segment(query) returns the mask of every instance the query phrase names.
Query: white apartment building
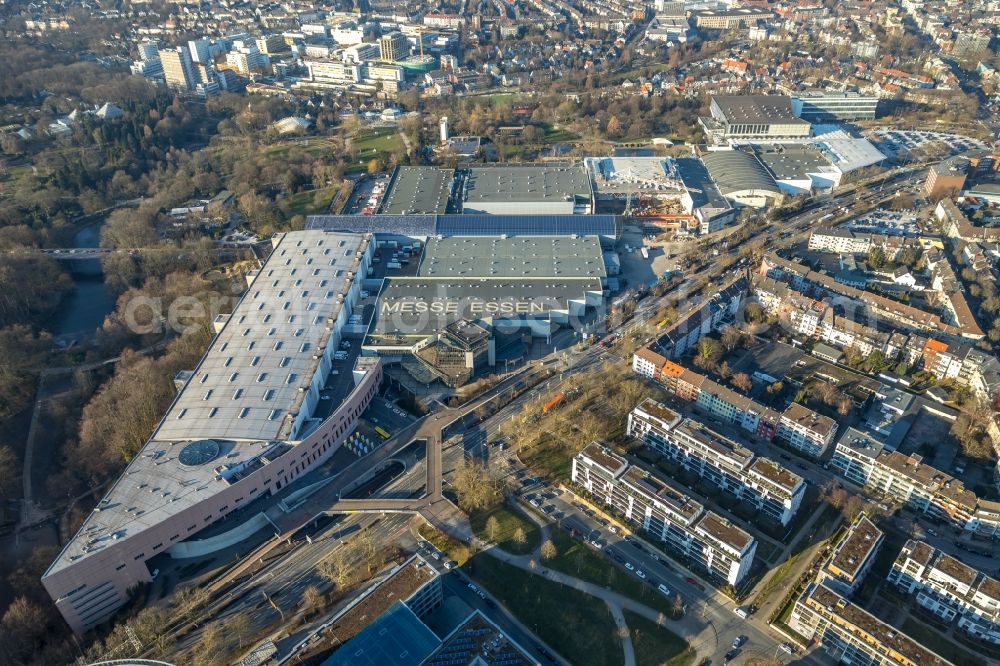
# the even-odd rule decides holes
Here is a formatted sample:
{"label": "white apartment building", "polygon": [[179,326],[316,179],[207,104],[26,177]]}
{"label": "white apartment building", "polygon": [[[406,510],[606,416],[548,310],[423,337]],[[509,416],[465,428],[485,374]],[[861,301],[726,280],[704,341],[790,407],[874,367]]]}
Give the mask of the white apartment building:
{"label": "white apartment building", "polygon": [[865,254],[871,249],[871,237],[867,234],[859,234],[848,231],[833,229],[817,229],[810,234],[808,245],[810,251],[835,253],[840,254]]}
{"label": "white apartment building", "polygon": [[822,584],[811,584],[796,602],[789,619],[789,627],[809,640],[816,640],[833,659],[840,663],[873,666],[951,666],[951,663],[921,645],[896,628],[881,621],[837,592]]}
{"label": "white apartment building", "polygon": [[837,422],[797,403],[792,403],[782,414],[778,424],[776,437],[796,449],[812,457],[819,458],[833,441],[838,427]]}
{"label": "white apartment building", "polygon": [[749,573],[756,550],[756,541],[750,534],[718,515],[705,509],[702,505],[657,477],[629,464],[621,457],[597,443],[591,443],[572,460],[572,481],[588,491],[592,497],[646,532],[652,540],[659,541],[669,551],[686,561],[697,565],[719,580],[735,586]]}
{"label": "white apartment building", "polygon": [[770,519],[787,526],[800,506],[805,490],[805,482],[801,477],[770,459],[756,457],[749,449],[690,419],[682,419],[677,413],[660,403],[647,398],[630,413],[628,421],[628,434],[669,459],[715,484],[722,490],[755,507]]}
{"label": "white apartment building", "polygon": [[818,574],[818,582],[845,596],[850,596],[858,587],[873,564],[877,553],[884,540],[883,532],[863,513],[850,527],[847,533],[837,546]]}
{"label": "white apartment building", "polygon": [[972,492],[966,489],[961,481],[922,462],[922,458],[915,454],[909,456],[885,450],[883,444],[873,437],[850,427],[837,442],[830,463],[831,468],[856,485],[868,488],[895,501],[947,522],[968,532],[987,537],[1000,534],[1000,514],[997,503],[981,500]]}
{"label": "white apartment building", "polygon": [[923,542],[909,540],[901,551],[888,576],[888,581],[907,593],[915,595],[916,602],[945,622],[957,624],[958,629],[975,639],[1000,645],[1000,581],[974,569]]}

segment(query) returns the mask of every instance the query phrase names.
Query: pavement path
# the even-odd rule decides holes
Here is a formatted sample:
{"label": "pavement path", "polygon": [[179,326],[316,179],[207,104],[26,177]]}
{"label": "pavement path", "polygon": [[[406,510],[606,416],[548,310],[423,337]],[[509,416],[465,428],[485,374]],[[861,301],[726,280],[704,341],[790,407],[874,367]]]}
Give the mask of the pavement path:
{"label": "pavement path", "polygon": [[691,614],[685,614],[680,620],[668,620],[663,613],[612,590],[600,586],[551,569],[547,569],[532,556],[511,554],[497,547],[488,547],[483,552],[503,562],[555,582],[572,588],[599,599],[622,610],[627,610],[641,616],[682,636],[697,653],[696,663],[715,654],[717,649],[715,632]]}
{"label": "pavement path", "polygon": [[619,638],[621,638],[624,656],[624,666],[635,666],[636,664],[634,647],[629,629],[621,607],[611,602],[606,602],[613,619],[618,629]]}
{"label": "pavement path", "polygon": [[[624,628],[622,634],[623,650],[627,666],[634,666],[635,660],[634,648],[622,610],[626,609],[639,614],[656,623],[681,635],[702,658],[711,657],[717,649],[718,635],[710,623],[699,622],[694,614],[686,614],[679,620],[670,620],[670,625],[662,613],[630,598],[597,585],[544,567],[541,562],[539,546],[532,555],[514,555],[497,547],[489,548],[486,552],[501,560],[545,577],[602,599],[607,605],[619,629]],[[549,538],[551,524],[526,507],[521,507],[523,514],[539,527],[541,533],[540,544]]]}

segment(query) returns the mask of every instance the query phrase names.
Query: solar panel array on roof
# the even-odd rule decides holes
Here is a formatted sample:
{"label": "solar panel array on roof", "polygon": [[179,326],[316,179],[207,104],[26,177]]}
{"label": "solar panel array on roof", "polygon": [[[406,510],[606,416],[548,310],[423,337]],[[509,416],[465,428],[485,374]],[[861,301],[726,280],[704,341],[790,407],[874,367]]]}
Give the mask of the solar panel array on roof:
{"label": "solar panel array on roof", "polygon": [[396,601],[393,606],[334,652],[321,666],[418,666],[439,647],[440,641],[428,627],[401,601]]}
{"label": "solar panel array on roof", "polygon": [[305,228],[311,230],[337,231],[352,233],[371,233],[394,234],[413,236],[426,236],[435,235],[436,215],[316,215],[307,217]]}
{"label": "solar panel array on roof", "polygon": [[467,215],[387,215],[367,216],[345,215],[325,215],[309,216],[305,229],[362,233],[393,234],[420,237],[437,235],[454,236],[545,235],[598,235],[608,237],[619,237],[622,221],[618,215]]}

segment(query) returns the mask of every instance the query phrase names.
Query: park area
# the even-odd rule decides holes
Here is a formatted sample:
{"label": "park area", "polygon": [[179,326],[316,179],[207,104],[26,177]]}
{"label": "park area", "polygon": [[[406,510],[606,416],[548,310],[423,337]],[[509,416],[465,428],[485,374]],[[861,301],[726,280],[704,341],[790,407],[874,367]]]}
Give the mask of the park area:
{"label": "park area", "polygon": [[[609,611],[604,602],[587,594],[537,576],[516,567],[503,563],[483,552],[470,559],[466,568],[470,575],[538,636],[571,663],[592,666],[619,666],[623,660],[622,647]],[[651,621],[626,611],[625,615],[630,629],[639,666],[687,666],[694,662],[694,652],[681,637]]]}

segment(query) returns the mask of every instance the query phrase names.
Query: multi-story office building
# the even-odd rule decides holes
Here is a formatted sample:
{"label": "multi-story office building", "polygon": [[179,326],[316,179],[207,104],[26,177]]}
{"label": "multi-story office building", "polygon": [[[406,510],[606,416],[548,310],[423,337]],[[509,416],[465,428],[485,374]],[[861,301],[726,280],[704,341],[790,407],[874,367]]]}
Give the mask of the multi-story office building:
{"label": "multi-story office building", "polygon": [[288,45],[282,35],[278,34],[273,34],[260,37],[255,40],[256,46],[261,53],[269,55],[288,50]]}
{"label": "multi-story office building", "polygon": [[842,93],[810,92],[792,97],[791,102],[794,115],[812,123],[825,123],[864,120],[871,120],[876,119],[880,97],[855,93]]}
{"label": "multi-story office building", "polygon": [[883,443],[868,433],[849,427],[837,442],[830,462],[831,468],[856,485],[861,486],[971,533],[989,537],[1000,534],[1000,516],[996,509],[996,503],[981,500],[972,492],[966,489],[961,481],[922,462],[922,458],[916,454],[907,456],[895,451],[887,451]]}
{"label": "multi-story office building", "polygon": [[854,522],[818,574],[818,582],[845,596],[850,596],[858,587],[874,562],[877,553],[882,544],[884,536],[882,531],[865,515],[861,515]]}
{"label": "multi-story office building", "polygon": [[684,419],[661,403],[646,399],[629,414],[628,434],[669,459],[716,485],[723,491],[753,506],[770,519],[786,526],[798,509],[805,491],[805,480],[770,459],[755,457],[750,450],[695,421]]}
{"label": "multi-story office building", "polygon": [[708,9],[694,12],[693,18],[697,27],[702,29],[725,30],[739,29],[757,25],[759,21],[774,18],[773,12],[755,7],[740,7],[735,9],[725,10]]}
{"label": "multi-story office building", "polygon": [[168,88],[181,92],[193,90],[197,82],[189,49],[179,48],[160,50],[159,57],[162,67],[164,79]]}
{"label": "multi-story office building", "polygon": [[210,43],[208,39],[204,38],[188,41],[188,48],[191,59],[194,63],[208,64],[212,64],[212,58],[210,52]]}
{"label": "multi-story office building", "polygon": [[928,170],[923,189],[924,195],[932,200],[957,196],[964,187],[968,172],[968,161],[957,158],[951,158],[931,166]]}
{"label": "multi-story office building", "polygon": [[794,605],[789,621],[790,628],[809,640],[818,641],[831,657],[839,663],[870,666],[951,666],[951,663],[921,645],[896,628],[883,622],[825,585],[815,583],[810,585]]}
{"label": "multi-story office building", "polygon": [[978,640],[1000,645],[1000,581],[967,565],[923,542],[909,540],[901,551],[888,576],[888,581],[907,593],[915,595],[916,602],[945,622],[956,623],[958,629]]}
{"label": "multi-story office building", "polygon": [[408,38],[400,32],[396,32],[383,36],[379,41],[380,55],[381,60],[389,63],[393,63],[402,60],[408,56],[410,51]]}
{"label": "multi-story office building", "polygon": [[792,109],[791,98],[778,95],[757,95],[753,96],[712,96],[710,106],[711,118],[702,119],[702,123],[708,132],[717,134],[721,131],[721,139],[746,140],[750,139],[801,138],[810,136],[811,126],[808,121],[795,116]]}
{"label": "multi-story office building", "polygon": [[342,86],[358,83],[361,79],[361,66],[357,64],[351,64],[338,61],[322,60],[306,60],[304,63],[309,73],[310,81],[320,84]]}
{"label": "multi-story office building", "polygon": [[651,538],[662,543],[667,550],[699,566],[721,581],[736,585],[749,573],[756,548],[756,541],[751,535],[715,513],[708,511],[699,503],[657,477],[629,464],[621,457],[597,443],[592,443],[572,460],[572,481],[587,490],[594,498],[648,533]]}
{"label": "multi-story office building", "polygon": [[[375,251],[371,235],[301,231],[275,235],[274,249],[262,267],[248,276],[249,288],[231,314],[216,318],[217,336],[196,369],[190,373],[154,433],[41,578],[42,582],[70,627],[79,634],[102,623],[129,601],[131,588],[152,580],[153,558],[165,555],[184,557],[210,552],[215,540],[195,540],[198,533],[262,497],[274,495],[327,461],[349,437],[380,385],[383,365],[378,357],[360,357],[351,372],[333,371],[333,365]],[[233,539],[241,538],[257,518],[248,517],[252,522],[233,526]],[[322,400],[321,390],[336,387],[340,402]],[[264,518],[257,529],[270,525]]]}

